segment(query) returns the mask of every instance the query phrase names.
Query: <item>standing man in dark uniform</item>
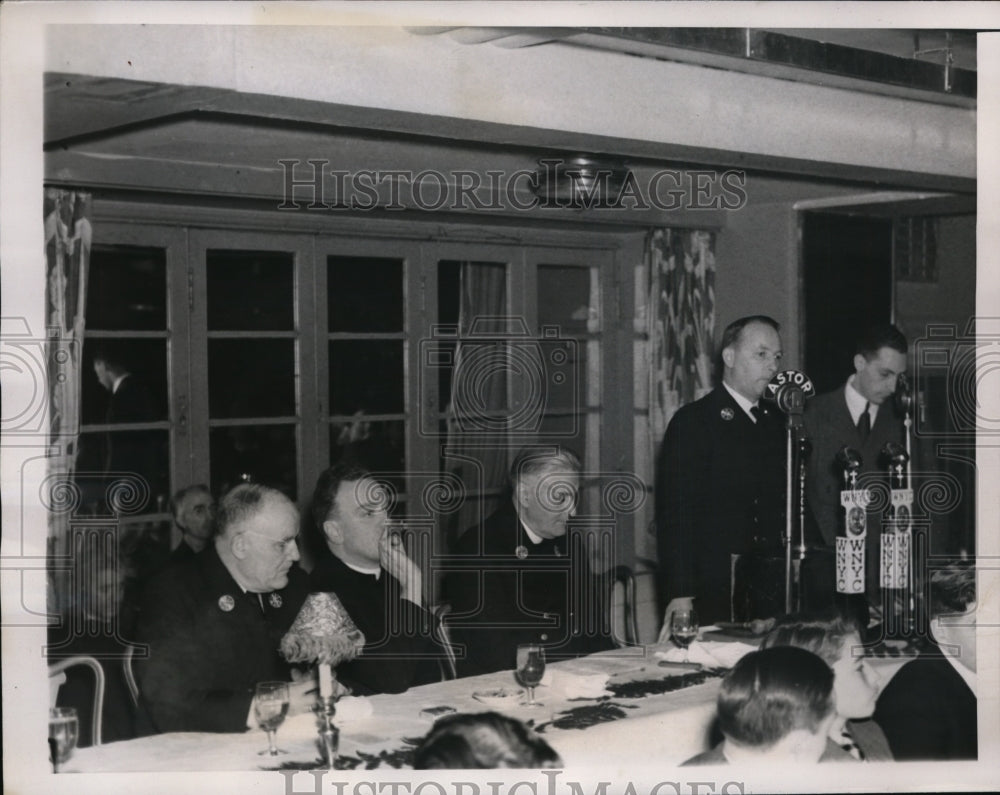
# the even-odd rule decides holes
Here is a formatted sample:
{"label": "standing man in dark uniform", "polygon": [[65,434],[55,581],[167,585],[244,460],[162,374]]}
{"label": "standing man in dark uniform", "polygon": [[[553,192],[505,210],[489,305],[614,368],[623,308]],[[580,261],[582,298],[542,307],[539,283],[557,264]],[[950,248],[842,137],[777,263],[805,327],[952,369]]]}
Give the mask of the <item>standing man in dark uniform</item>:
{"label": "standing man in dark uniform", "polygon": [[660,595],[666,605],[664,632],[669,635],[670,616],[675,609],[696,609],[702,624],[731,619],[734,609],[741,620],[774,614],[775,593],[768,599],[748,599],[746,587],[731,595],[732,554],[741,553],[745,569],[736,578],[757,591],[764,587],[752,562],[779,553],[784,524],[785,464],[781,414],[759,405],[766,386],[777,371],[782,354],[778,323],[768,316],[741,317],[726,328],[721,341],[722,383],[706,396],[677,410],[667,429],[659,458],[656,501]]}
{"label": "standing man in dark uniform", "polygon": [[[807,503],[826,545],[832,550],[844,524],[840,495],[844,486],[843,474],[836,462],[837,454],[844,445],[853,448],[862,456],[861,475],[884,472],[886,468],[879,460],[881,450],[887,442],[905,443],[903,420],[891,398],[896,390],[898,377],[907,370],[907,340],[895,326],[886,324],[869,328],[858,341],[853,362],[854,370],[844,386],[818,396],[808,404],[803,420],[805,431],[812,443],[807,482]],[[876,604],[879,597],[880,516],[869,512],[866,542],[866,595],[870,604]],[[863,629],[867,624],[867,612],[862,605],[855,611]],[[829,567],[829,588],[832,594],[834,572],[832,556]]]}
{"label": "standing man in dark uniform", "polygon": [[606,626],[610,591],[591,571],[588,560],[569,555],[568,521],[576,514],[581,465],[576,453],[561,447],[524,448],[515,458],[510,469],[511,499],[479,525],[469,529],[457,540],[452,568],[445,582],[446,595],[452,606],[451,629],[453,641],[460,646],[458,669],[460,677],[514,668],[518,644],[541,643],[549,660],[569,658],[612,648],[609,634],[600,630]]}
{"label": "standing man in dark uniform", "polygon": [[[299,516],[295,506],[280,491],[250,483],[236,487],[221,500],[218,517],[219,532],[211,546],[187,562],[166,569],[146,590],[138,631],[138,641],[149,645],[149,659],[135,662],[140,692],[139,733],[155,733],[181,731],[236,732],[248,729],[255,686],[260,681],[289,680],[291,670],[278,653],[279,642],[296,617],[308,591],[305,573],[296,565]],[[314,702],[314,683],[310,679],[289,683],[291,699],[289,715],[309,710]]]}

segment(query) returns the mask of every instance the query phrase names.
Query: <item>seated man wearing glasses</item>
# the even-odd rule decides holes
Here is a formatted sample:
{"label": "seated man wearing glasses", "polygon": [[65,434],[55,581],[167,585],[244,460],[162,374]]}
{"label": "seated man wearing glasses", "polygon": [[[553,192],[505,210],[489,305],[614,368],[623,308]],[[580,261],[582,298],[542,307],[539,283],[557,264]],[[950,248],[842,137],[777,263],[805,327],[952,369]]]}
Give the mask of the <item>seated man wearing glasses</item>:
{"label": "seated man wearing glasses", "polygon": [[[281,492],[261,485],[243,484],[225,494],[218,508],[218,533],[208,548],[188,561],[169,568],[152,581],[146,591],[138,628],[138,642],[149,645],[149,659],[136,659],[140,698],[139,728],[141,733],[184,731],[236,732],[247,729],[255,686],[260,681],[289,680],[291,671],[278,652],[279,642],[296,617],[308,591],[305,574],[297,565],[298,510]],[[290,715],[305,711],[314,703],[312,679],[290,684]]]}

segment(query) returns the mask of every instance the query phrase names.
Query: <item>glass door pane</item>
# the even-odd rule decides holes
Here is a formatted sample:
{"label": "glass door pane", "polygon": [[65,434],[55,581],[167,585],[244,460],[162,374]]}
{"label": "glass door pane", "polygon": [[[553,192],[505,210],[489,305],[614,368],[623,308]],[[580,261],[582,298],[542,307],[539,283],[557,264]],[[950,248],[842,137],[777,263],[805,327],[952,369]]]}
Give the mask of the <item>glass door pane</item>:
{"label": "glass door pane", "polygon": [[405,264],[403,258],[332,253],[326,256],[326,343],[330,464],[345,461],[360,465],[386,477],[392,484],[398,498],[402,500],[405,487],[406,457],[406,355],[404,295]]}
{"label": "glass door pane", "polygon": [[210,473],[213,490],[221,494],[242,482],[260,483],[279,489],[293,499],[298,499],[297,400],[296,252],[218,247],[205,250],[205,294],[207,338],[207,371]]}

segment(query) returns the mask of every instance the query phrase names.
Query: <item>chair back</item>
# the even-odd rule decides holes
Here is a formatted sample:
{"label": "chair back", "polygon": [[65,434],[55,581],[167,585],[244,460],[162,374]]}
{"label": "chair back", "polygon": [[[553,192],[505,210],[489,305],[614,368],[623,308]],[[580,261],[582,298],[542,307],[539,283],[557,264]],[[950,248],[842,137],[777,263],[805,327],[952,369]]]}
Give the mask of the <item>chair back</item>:
{"label": "chair back", "polygon": [[138,708],[139,698],[139,690],[133,667],[133,660],[135,648],[133,645],[129,644],[126,648],[122,663],[124,677],[133,708]]}
{"label": "chair back", "polygon": [[612,571],[613,582],[614,626],[614,639],[619,648],[639,644],[639,637],[636,613],[636,589],[635,578],[630,567],[623,565],[618,565]]}
{"label": "chair back", "polygon": [[433,629],[435,641],[445,650],[445,658],[440,661],[442,672],[442,680],[457,679],[457,672],[456,655],[451,640],[446,618],[451,611],[451,605],[447,603],[442,603],[431,608],[434,618],[434,625]]}
{"label": "chair back", "polygon": [[60,660],[49,665],[49,678],[64,676],[64,672],[68,669],[75,666],[82,666],[89,667],[94,674],[95,680],[91,734],[92,745],[97,746],[102,744],[102,716],[104,700],[105,684],[104,672],[98,661],[92,657],[80,655]]}

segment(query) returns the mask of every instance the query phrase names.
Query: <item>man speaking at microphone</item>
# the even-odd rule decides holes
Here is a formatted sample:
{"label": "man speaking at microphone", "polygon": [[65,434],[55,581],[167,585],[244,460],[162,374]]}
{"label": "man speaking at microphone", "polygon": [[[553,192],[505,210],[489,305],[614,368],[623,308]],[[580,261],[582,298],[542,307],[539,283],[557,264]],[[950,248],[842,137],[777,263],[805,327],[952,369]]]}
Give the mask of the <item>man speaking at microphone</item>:
{"label": "man speaking at microphone", "polygon": [[[678,409],[667,429],[659,457],[656,497],[660,595],[666,606],[664,632],[668,634],[672,611],[694,607],[702,624],[767,617],[783,607],[783,574],[766,582],[754,582],[764,576],[760,561],[784,555],[781,546],[784,523],[785,475],[784,417],[772,407],[765,408],[760,400],[783,357],[778,323],[770,317],[757,315],[740,318],[726,328],[721,339],[722,383],[703,398]],[[741,565],[736,568],[736,587],[731,589],[732,555],[741,554]]]}
{"label": "man speaking at microphone", "polygon": [[[843,386],[819,396],[809,403],[803,419],[805,430],[813,445],[807,479],[807,503],[826,545],[832,549],[844,522],[840,498],[843,482],[842,470],[835,461],[839,450],[846,445],[860,453],[862,464],[858,474],[885,472],[885,467],[880,462],[880,452],[887,442],[905,443],[903,421],[892,400],[900,377],[907,369],[907,340],[894,325],[884,324],[869,328],[858,339],[853,363],[854,371]],[[881,517],[869,514],[866,549],[866,594],[871,605],[879,598],[878,564]],[[831,596],[834,572],[832,562],[829,568]],[[856,617],[863,622],[867,622],[867,610]]]}

